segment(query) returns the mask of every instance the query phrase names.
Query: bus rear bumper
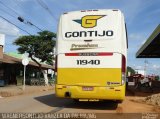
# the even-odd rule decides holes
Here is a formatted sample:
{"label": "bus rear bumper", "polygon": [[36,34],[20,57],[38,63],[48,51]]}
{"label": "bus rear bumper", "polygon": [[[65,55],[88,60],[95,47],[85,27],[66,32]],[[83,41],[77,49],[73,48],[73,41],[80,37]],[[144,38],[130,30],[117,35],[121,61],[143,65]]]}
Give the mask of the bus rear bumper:
{"label": "bus rear bumper", "polygon": [[56,84],[55,89],[57,98],[58,97],[66,98],[79,99],[90,99],[107,100],[124,100],[125,96],[125,85],[121,86],[111,87],[93,87],[93,90],[91,91],[83,91],[83,90],[82,86],[72,86],[60,85]]}

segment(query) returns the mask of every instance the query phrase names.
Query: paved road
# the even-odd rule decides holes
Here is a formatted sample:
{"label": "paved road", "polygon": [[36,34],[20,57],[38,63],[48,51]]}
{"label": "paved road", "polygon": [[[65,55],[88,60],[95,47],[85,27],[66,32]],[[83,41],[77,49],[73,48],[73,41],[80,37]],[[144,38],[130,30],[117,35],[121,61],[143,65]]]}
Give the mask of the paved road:
{"label": "paved road", "polygon": [[0,112],[51,112],[56,113],[54,112],[67,113],[72,113],[76,112],[81,113],[79,112],[86,113],[131,113],[135,113],[154,112],[160,112],[160,111],[155,109],[153,106],[139,103],[133,102],[130,100],[136,97],[131,96],[127,96],[124,102],[123,103],[118,105],[112,101],[100,102],[79,102],[79,103],[72,101],[74,100],[66,99],[62,99],[58,98],[55,96],[53,91],[45,91],[43,92],[42,92],[31,94],[17,96],[4,98],[0,98]]}

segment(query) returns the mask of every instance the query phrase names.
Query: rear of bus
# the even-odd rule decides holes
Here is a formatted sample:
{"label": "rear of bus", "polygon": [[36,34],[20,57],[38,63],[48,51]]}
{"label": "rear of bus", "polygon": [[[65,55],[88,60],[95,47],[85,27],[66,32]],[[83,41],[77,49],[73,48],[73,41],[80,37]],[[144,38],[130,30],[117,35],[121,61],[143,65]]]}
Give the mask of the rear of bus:
{"label": "rear of bus", "polygon": [[122,101],[125,96],[125,84],[126,62],[127,42],[125,24],[123,14],[118,10],[85,10],[83,11],[78,11],[66,13],[60,17],[59,26],[57,37],[57,59],[56,64],[57,70],[56,89],[55,87],[56,96],[66,98],[78,99],[83,101],[92,100],[118,100]]}

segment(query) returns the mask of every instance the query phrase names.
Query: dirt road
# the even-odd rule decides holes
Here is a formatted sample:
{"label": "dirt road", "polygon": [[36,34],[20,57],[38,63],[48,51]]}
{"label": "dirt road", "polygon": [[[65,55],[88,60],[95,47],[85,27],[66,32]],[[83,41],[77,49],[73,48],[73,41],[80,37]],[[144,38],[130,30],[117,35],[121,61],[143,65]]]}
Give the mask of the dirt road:
{"label": "dirt road", "polygon": [[98,102],[74,102],[73,100],[67,99],[61,99],[56,97],[53,91],[48,91],[30,94],[17,96],[4,98],[0,98],[0,112],[41,112],[48,113],[46,112],[57,113],[151,113],[160,112],[160,110],[151,105],[143,104],[131,101],[133,99],[137,97],[131,96],[126,96],[126,98],[122,104],[116,105],[118,104],[112,101]]}

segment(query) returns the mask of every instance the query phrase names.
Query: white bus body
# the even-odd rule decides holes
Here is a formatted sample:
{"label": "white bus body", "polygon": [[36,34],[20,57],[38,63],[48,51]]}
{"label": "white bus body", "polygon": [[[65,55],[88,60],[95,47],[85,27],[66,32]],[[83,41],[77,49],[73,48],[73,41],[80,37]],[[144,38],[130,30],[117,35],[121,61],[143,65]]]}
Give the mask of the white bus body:
{"label": "white bus body", "polygon": [[123,100],[125,96],[125,78],[127,55],[127,40],[125,24],[124,17],[120,10],[111,10],[92,10],[76,11],[63,14],[60,18],[58,31],[57,36],[56,52],[57,56],[57,71],[56,90],[56,94],[58,97],[62,97],[85,100],[106,100]]}

